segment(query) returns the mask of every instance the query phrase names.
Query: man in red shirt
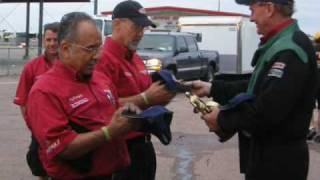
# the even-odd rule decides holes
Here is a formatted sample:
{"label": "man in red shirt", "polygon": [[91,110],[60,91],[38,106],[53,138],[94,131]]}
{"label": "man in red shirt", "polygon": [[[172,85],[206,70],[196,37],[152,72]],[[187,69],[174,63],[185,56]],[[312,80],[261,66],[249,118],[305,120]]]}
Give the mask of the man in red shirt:
{"label": "man in red shirt", "polygon": [[[112,37],[106,39],[100,60],[96,68],[98,72],[102,72],[112,79],[112,81],[115,85],[120,99],[120,103],[131,102],[143,109],[145,109],[153,105],[165,105],[173,98],[175,94],[167,90],[164,85],[157,82],[153,83],[148,73],[142,60],[136,52],[136,48],[144,33],[144,28],[150,26],[155,26],[146,16],[144,8],[137,1],[123,1],[114,8],[112,17],[113,21],[112,25],[113,29]],[[149,134],[135,132],[127,135],[127,143],[132,163],[127,169],[115,174],[113,178],[116,180],[150,180],[155,179],[156,163],[156,158],[154,148]]]}
{"label": "man in red shirt", "polygon": [[52,68],[37,81],[32,88],[28,98],[27,107],[28,125],[39,144],[40,158],[48,175],[54,179],[88,179],[92,180],[103,179],[111,179],[111,174],[118,169],[126,167],[130,162],[126,145],[122,135],[138,128],[136,123],[121,115],[124,110],[139,113],[139,110],[132,104],[128,104],[116,111],[118,107],[117,96],[109,79],[104,75],[97,72],[93,74],[93,70],[96,63],[101,45],[101,35],[95,24],[95,22],[89,15],[80,12],[68,13],[62,17],[58,36],[59,50],[59,60],[56,61]]}
{"label": "man in red shirt", "polygon": [[[25,65],[20,77],[20,80],[16,91],[16,95],[14,101],[14,103],[20,106],[21,112],[26,122],[27,120],[25,115],[27,98],[32,86],[35,82],[40,76],[51,68],[54,60],[58,57],[58,50],[57,35],[59,28],[59,22],[47,24],[44,27],[44,32],[43,43],[45,50],[44,54],[31,60]],[[39,176],[39,179],[45,179],[46,173],[43,168],[38,156],[38,145],[33,136],[29,148],[27,155],[27,161],[33,175]]]}

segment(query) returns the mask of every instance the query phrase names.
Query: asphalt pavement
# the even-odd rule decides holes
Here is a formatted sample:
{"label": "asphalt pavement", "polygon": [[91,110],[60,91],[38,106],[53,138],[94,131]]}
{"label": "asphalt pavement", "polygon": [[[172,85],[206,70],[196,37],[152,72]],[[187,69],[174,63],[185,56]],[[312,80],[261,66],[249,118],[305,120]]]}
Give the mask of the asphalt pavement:
{"label": "asphalt pavement", "polygon": [[[243,180],[243,176],[239,172],[239,162],[237,144],[237,136],[225,143],[221,144],[213,133],[209,133],[208,129],[198,115],[192,112],[192,108],[183,94],[179,94],[168,106],[167,108],[175,112],[171,127],[173,135],[172,143],[167,146],[162,145],[155,137],[151,138],[154,143],[157,155],[157,180]],[[37,178],[32,176],[25,161],[25,156],[30,140],[30,134],[20,114],[19,108],[15,105],[12,102],[17,84],[18,76],[12,77],[0,77],[0,105],[1,109],[0,114],[0,180],[32,180]],[[320,180],[320,144],[310,143],[310,167],[308,180]]]}

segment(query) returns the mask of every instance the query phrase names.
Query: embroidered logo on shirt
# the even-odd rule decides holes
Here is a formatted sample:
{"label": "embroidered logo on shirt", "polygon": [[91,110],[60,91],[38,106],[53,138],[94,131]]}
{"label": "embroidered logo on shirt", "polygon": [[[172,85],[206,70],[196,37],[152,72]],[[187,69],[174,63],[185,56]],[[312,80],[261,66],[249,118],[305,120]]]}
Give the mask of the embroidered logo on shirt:
{"label": "embroidered logo on shirt", "polygon": [[281,62],[276,62],[272,65],[271,69],[282,69],[283,70],[286,66],[287,65]]}
{"label": "embroidered logo on shirt", "polygon": [[268,74],[268,76],[273,77],[282,78],[283,74],[283,70],[277,69],[271,69]]}
{"label": "embroidered logo on shirt", "polygon": [[90,100],[82,95],[84,94],[80,94],[75,96],[74,96],[70,98],[69,99],[70,105],[73,109],[79,106],[88,102]]}
{"label": "embroidered logo on shirt", "polygon": [[35,76],[34,80],[35,78],[35,82],[36,81],[42,77],[42,75],[37,75],[39,76]]}
{"label": "embroidered logo on shirt", "polygon": [[268,76],[273,77],[282,78],[284,72],[282,71],[285,69],[286,65],[285,63],[279,62],[275,62],[272,66],[268,74]]}
{"label": "embroidered logo on shirt", "polygon": [[129,72],[125,72],[125,74],[124,72],[125,76],[132,77],[133,75]]}
{"label": "embroidered logo on shirt", "polygon": [[106,96],[110,103],[114,106],[116,105],[115,99],[111,91],[109,90],[103,90]]}
{"label": "embroidered logo on shirt", "polygon": [[146,70],[140,70],[140,73],[146,75],[148,75],[148,71]]}
{"label": "embroidered logo on shirt", "polygon": [[47,150],[47,154],[51,153],[52,151],[60,145],[60,140],[59,139],[57,140],[48,146]]}

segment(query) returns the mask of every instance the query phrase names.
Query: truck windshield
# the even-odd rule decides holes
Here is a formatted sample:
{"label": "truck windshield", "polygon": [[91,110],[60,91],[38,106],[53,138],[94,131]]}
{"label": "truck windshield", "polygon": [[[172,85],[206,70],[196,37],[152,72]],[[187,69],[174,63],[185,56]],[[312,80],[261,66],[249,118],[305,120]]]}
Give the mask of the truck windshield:
{"label": "truck windshield", "polygon": [[144,50],[163,51],[173,51],[174,43],[174,37],[166,35],[149,35],[145,34],[138,46],[138,50]]}
{"label": "truck windshield", "polygon": [[111,20],[107,20],[95,19],[95,22],[100,31],[102,32],[104,36],[108,36],[108,35],[112,34],[112,22]]}

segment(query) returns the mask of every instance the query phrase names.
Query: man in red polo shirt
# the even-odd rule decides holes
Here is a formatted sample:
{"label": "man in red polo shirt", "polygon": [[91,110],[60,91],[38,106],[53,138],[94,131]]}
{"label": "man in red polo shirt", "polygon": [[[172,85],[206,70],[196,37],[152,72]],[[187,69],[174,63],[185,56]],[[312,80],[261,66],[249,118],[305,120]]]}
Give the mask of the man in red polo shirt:
{"label": "man in red polo shirt", "polygon": [[[109,77],[111,78],[117,89],[118,94],[120,98],[120,103],[131,102],[143,109],[147,108],[153,105],[165,105],[173,98],[175,94],[168,91],[163,84],[158,83],[160,82],[153,83],[148,73],[142,60],[136,53],[136,48],[144,33],[144,28],[150,26],[155,26],[146,16],[144,8],[137,1],[123,1],[114,8],[112,17],[113,21],[113,30],[112,37],[106,39],[100,61],[97,66],[97,71],[105,73]],[[130,155],[132,162],[128,168],[114,175],[114,180],[151,180],[155,179],[156,163],[156,158],[154,148],[149,135],[135,132],[127,135],[127,142]]]}
{"label": "man in red polo shirt", "polygon": [[[16,91],[16,95],[14,99],[14,103],[20,106],[21,112],[25,121],[28,121],[25,115],[27,98],[32,86],[35,82],[40,76],[51,68],[54,61],[58,56],[58,50],[57,35],[59,28],[59,22],[54,23],[46,24],[44,27],[44,32],[43,43],[45,50],[44,54],[31,60],[25,65],[23,70],[20,76],[20,80]],[[46,173],[43,168],[39,159],[38,150],[38,144],[32,136],[30,145],[29,150],[27,154],[27,161],[33,175],[39,176],[39,179],[45,179]]]}
{"label": "man in red polo shirt", "polygon": [[122,135],[138,128],[137,123],[121,115],[124,110],[139,113],[139,110],[132,104],[128,104],[116,111],[118,107],[117,96],[112,85],[106,76],[97,72],[93,74],[93,70],[96,63],[101,45],[101,34],[97,28],[94,21],[89,15],[80,12],[68,13],[62,17],[58,36],[59,50],[59,59],[54,63],[53,67],[36,82],[30,91],[27,104],[27,108],[28,125],[39,144],[40,158],[48,175],[54,179],[66,179],[64,180],[77,179],[104,180],[111,179],[111,174],[115,171],[127,166],[130,162],[126,145]]}

